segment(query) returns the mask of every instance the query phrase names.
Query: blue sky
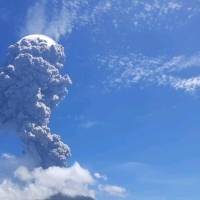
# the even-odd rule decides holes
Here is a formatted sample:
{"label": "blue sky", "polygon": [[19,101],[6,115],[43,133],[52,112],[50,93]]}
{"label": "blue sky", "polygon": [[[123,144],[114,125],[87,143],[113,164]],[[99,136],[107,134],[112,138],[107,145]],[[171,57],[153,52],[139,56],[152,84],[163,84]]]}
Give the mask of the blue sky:
{"label": "blue sky", "polygon": [[[198,200],[200,195],[199,189],[200,179],[199,167],[200,163],[199,151],[200,129],[199,123],[200,103],[199,93],[200,85],[200,45],[199,34],[200,4],[198,0],[187,1],[182,0],[120,1],[116,0],[88,1],[88,5],[80,2],[68,8],[68,1],[46,3],[42,1],[25,1],[20,0],[16,2],[2,0],[0,4],[0,15],[1,37],[0,60],[3,65],[7,47],[18,40],[24,35],[32,33],[41,33],[49,35],[61,43],[65,48],[67,57],[64,72],[68,72],[73,82],[67,97],[53,113],[50,125],[53,131],[60,133],[63,139],[72,149],[72,156],[70,163],[77,161],[92,172],[98,172],[108,177],[107,184],[113,184],[127,189],[124,199],[129,200]],[[19,155],[21,149],[20,142],[12,135],[1,134],[0,151]],[[100,193],[98,199],[110,200],[119,198]]]}

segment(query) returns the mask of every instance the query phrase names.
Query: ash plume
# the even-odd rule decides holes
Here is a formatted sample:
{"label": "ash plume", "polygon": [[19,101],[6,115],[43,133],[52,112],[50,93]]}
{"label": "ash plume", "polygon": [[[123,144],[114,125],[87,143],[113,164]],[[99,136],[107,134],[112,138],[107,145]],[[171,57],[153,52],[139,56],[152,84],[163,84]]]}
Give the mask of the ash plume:
{"label": "ash plume", "polygon": [[65,56],[63,47],[44,35],[32,35],[23,38],[15,44],[10,46],[8,50],[8,55],[6,61],[6,65],[0,69],[0,122],[2,126],[11,125],[19,135],[23,143],[25,153],[30,155],[39,162],[40,165],[45,168],[53,165],[58,166],[65,166],[66,160],[70,155],[70,150],[68,146],[62,142],[60,136],[51,132],[50,128],[48,126],[52,111],[67,94],[67,87],[71,82],[69,76],[60,74],[60,70],[63,66]]}

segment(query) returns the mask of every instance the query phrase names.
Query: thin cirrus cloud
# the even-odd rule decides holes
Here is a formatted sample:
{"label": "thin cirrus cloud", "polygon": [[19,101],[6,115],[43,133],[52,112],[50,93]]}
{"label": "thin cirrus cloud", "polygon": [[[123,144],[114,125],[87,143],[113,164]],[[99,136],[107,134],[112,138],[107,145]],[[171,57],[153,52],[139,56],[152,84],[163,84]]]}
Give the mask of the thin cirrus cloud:
{"label": "thin cirrus cloud", "polygon": [[[127,24],[130,30],[151,29],[170,29],[174,28],[178,25],[182,25],[186,24],[189,20],[198,15],[199,15],[200,9],[198,9],[199,1],[188,2],[179,0],[165,0],[161,1],[155,0],[147,0],[149,1],[141,0],[143,1],[137,0],[132,1],[130,0],[125,1],[105,0],[98,4],[98,5],[94,10],[95,22],[102,20],[98,19],[104,15],[106,16],[105,20],[107,21],[110,19],[114,27],[118,28],[122,25]],[[104,12],[99,12],[103,10]],[[106,13],[105,11],[110,11]]]}
{"label": "thin cirrus cloud", "polygon": [[[25,22],[25,26],[21,31],[21,35],[36,33],[46,34],[58,40],[63,36],[67,36],[72,33],[73,29],[77,29],[84,26],[89,25],[95,29],[105,22],[109,23],[114,29],[119,28],[125,24],[129,24],[129,30],[140,30],[140,28],[155,29],[153,28],[170,29],[185,24],[194,17],[200,14],[199,3],[198,1],[189,2],[174,0],[165,0],[161,1],[153,0],[148,1],[128,0],[127,1],[121,0],[117,1],[113,0],[103,0],[99,2],[84,0],[71,0],[67,1],[63,0],[54,0],[50,2],[46,0],[37,0],[28,10]],[[101,28],[97,30],[101,31]]]}
{"label": "thin cirrus cloud", "polygon": [[102,191],[110,195],[110,196],[122,198],[126,197],[127,193],[126,189],[122,187],[113,185],[99,185],[98,187],[100,192],[101,191]]}
{"label": "thin cirrus cloud", "polygon": [[[93,2],[92,4],[87,0],[63,1],[54,0],[50,3],[46,0],[37,0],[28,10],[25,22],[25,26],[21,32],[22,35],[33,33],[42,33],[50,36],[57,40],[61,37],[70,35],[74,29],[89,25],[93,29],[100,32],[103,31],[102,26],[105,21],[110,24],[113,29],[123,29],[124,24],[129,25],[129,31],[144,29],[170,29],[175,28],[179,25],[183,25],[190,21],[191,19],[200,14],[199,1],[188,2],[179,0],[165,0],[161,1],[153,0],[148,1],[128,0],[126,1],[104,0],[100,2]],[[131,54],[127,56],[107,56],[102,59],[104,63],[106,63],[104,71],[108,69],[109,74],[104,82],[106,86],[120,88],[124,85],[129,87],[142,82],[143,83],[166,86],[169,86],[177,90],[182,90],[188,92],[196,91],[200,86],[200,77],[198,73],[190,75],[187,72],[185,77],[185,72],[198,67],[199,61],[199,52],[192,56],[178,56],[170,58],[150,58],[140,55]],[[80,125],[85,128],[94,126],[94,123],[88,123]],[[115,64],[115,68],[111,66]]]}
{"label": "thin cirrus cloud", "polygon": [[100,124],[101,123],[97,121],[87,120],[88,121],[84,121],[80,123],[80,127],[87,129],[93,128],[94,127]]}
{"label": "thin cirrus cloud", "polygon": [[105,79],[104,84],[107,89],[116,88],[130,87],[142,83],[143,85],[167,86],[172,88],[176,90],[182,90],[186,92],[192,93],[198,90],[200,86],[200,53],[197,53],[191,56],[185,56],[183,55],[170,58],[165,57],[155,58],[151,58],[136,54],[131,54],[124,56],[109,56],[100,58],[99,61],[101,64],[100,70],[106,70],[107,74],[106,81]]}

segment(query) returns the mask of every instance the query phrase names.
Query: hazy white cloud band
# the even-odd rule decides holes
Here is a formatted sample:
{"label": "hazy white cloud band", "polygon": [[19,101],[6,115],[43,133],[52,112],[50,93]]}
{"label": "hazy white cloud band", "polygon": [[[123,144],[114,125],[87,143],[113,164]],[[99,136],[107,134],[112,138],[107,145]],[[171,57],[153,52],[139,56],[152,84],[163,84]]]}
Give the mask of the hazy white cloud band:
{"label": "hazy white cloud band", "polygon": [[[35,167],[34,160],[32,160],[28,157],[17,157],[13,155],[7,154],[3,154],[0,158],[0,199],[11,200],[48,200],[55,196],[55,197],[59,194],[66,198],[66,200],[70,199],[77,200],[89,200],[96,199],[97,194],[116,197],[123,198],[127,193],[126,189],[120,186],[106,184],[103,182],[108,181],[107,176],[101,174],[96,172],[93,174],[88,170],[84,168],[76,161],[72,166],[64,167],[53,166],[48,168],[44,169],[40,167]],[[59,195],[58,197],[54,199],[59,199]]]}
{"label": "hazy white cloud band", "polygon": [[[96,193],[88,187],[93,185],[95,181],[89,171],[83,168],[77,163],[70,167],[65,168],[53,166],[46,169],[40,168],[41,167],[30,169],[24,165],[21,165],[26,164],[14,156],[6,157],[4,155],[0,162],[5,164],[10,167],[12,166],[12,169],[8,168],[4,168],[5,175],[0,177],[0,199],[11,200],[44,200],[48,199],[52,196],[57,194],[61,194],[70,197],[83,196],[94,198]],[[15,166],[12,164],[15,163]]]}

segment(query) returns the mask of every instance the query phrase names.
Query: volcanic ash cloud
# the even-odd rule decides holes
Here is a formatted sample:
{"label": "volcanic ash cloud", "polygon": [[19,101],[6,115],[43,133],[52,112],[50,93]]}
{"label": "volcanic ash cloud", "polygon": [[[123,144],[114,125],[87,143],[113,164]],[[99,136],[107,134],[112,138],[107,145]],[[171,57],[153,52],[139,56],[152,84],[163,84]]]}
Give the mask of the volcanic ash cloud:
{"label": "volcanic ash cloud", "polygon": [[8,54],[5,66],[1,68],[0,75],[0,122],[2,126],[8,125],[14,127],[19,135],[24,145],[24,150],[26,154],[29,154],[40,163],[40,165],[46,168],[53,165],[58,166],[65,166],[66,160],[70,154],[70,150],[68,146],[62,142],[60,137],[56,134],[53,134],[48,126],[51,114],[52,111],[67,94],[67,88],[71,81],[68,75],[61,75],[60,70],[63,66],[65,56],[63,47],[48,37],[41,35],[31,35],[23,38],[15,44],[10,46],[8,50]]}

